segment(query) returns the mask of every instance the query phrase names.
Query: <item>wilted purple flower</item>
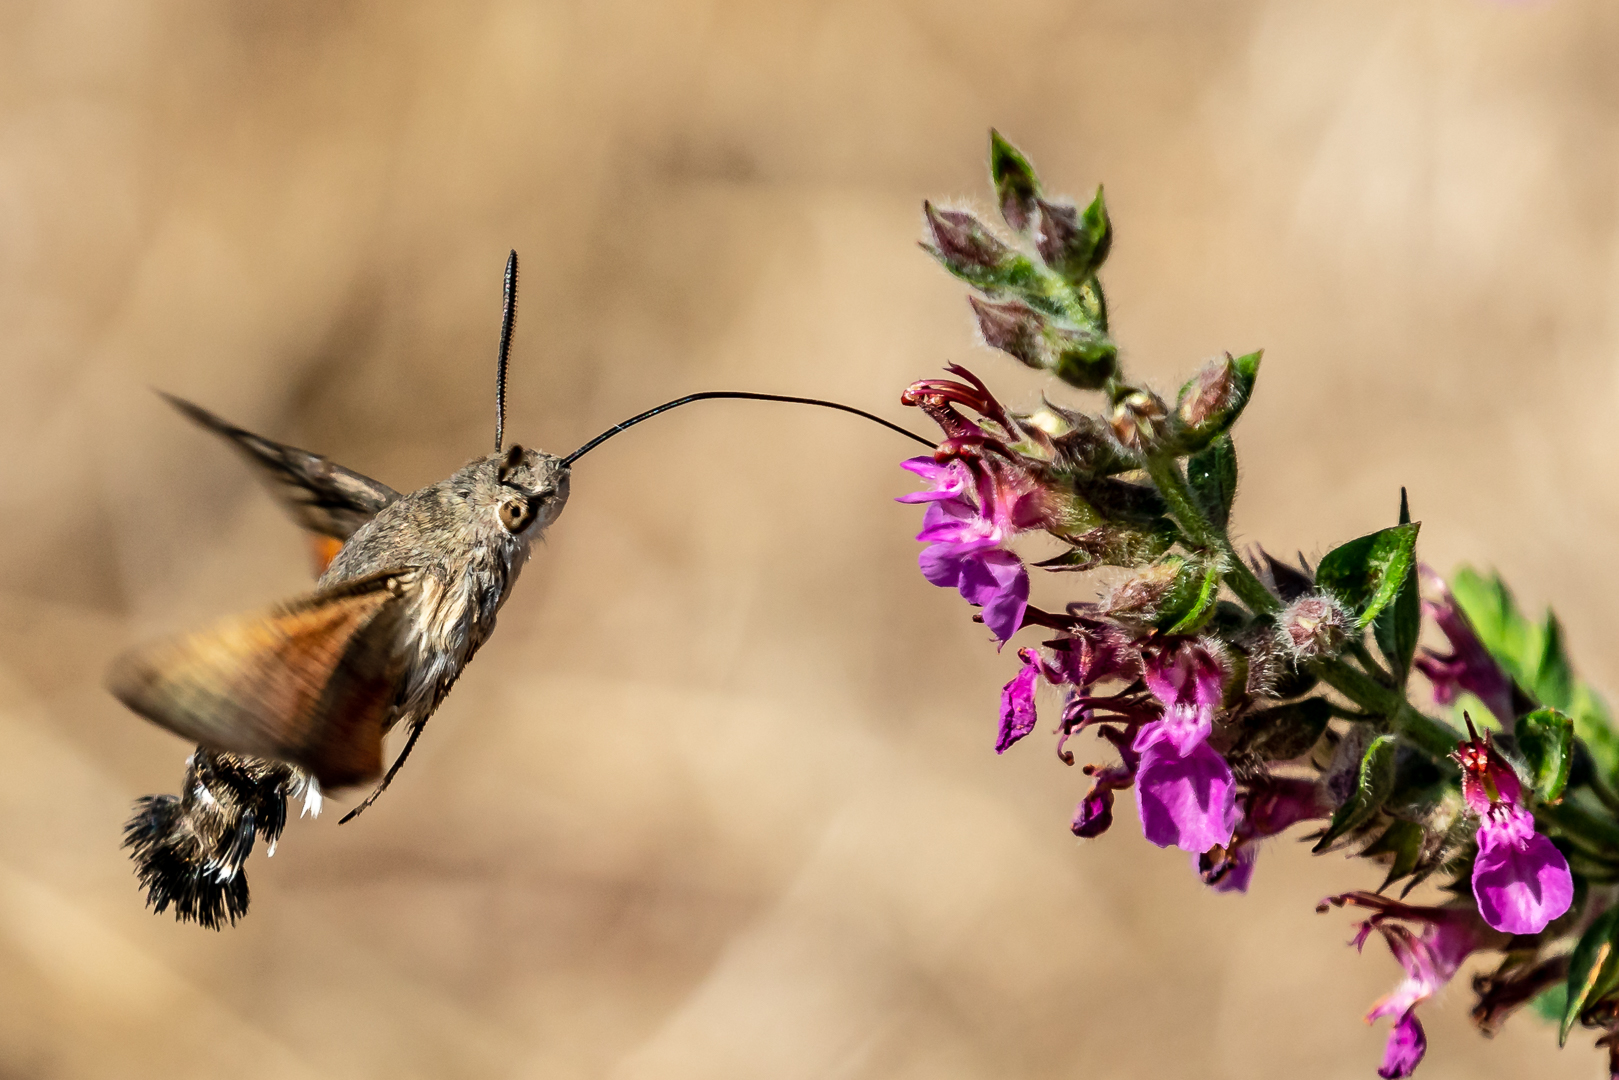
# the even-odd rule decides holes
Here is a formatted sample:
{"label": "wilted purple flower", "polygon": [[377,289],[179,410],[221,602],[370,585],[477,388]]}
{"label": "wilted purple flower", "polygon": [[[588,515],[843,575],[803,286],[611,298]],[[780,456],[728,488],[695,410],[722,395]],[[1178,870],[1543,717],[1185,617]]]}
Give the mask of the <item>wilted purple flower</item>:
{"label": "wilted purple flower", "polygon": [[1512,681],[1484,646],[1443,580],[1429,568],[1422,566],[1422,576],[1438,599],[1423,601],[1423,609],[1445,635],[1452,649],[1448,655],[1424,648],[1414,663],[1431,684],[1436,704],[1447,705],[1453,703],[1461,691],[1471,692],[1481,699],[1507,731],[1511,731],[1515,717]]}
{"label": "wilted purple flower", "polygon": [[1538,934],[1548,923],[1568,910],[1573,900],[1573,881],[1567,861],[1549,839],[1535,831],[1533,814],[1522,806],[1522,784],[1513,769],[1494,749],[1488,734],[1480,739],[1468,719],[1471,739],[1459,744],[1455,758],[1463,768],[1463,794],[1468,806],[1480,819],[1472,881],[1474,895],[1481,917],[1496,930],[1513,934]]}
{"label": "wilted purple flower", "polygon": [[1093,786],[1076,809],[1071,828],[1076,836],[1089,839],[1097,837],[1106,832],[1112,823],[1113,791],[1132,786],[1135,780],[1141,757],[1132,747],[1133,736],[1130,731],[1105,726],[1099,729],[1101,734],[1116,746],[1121,756],[1121,765],[1111,767],[1085,766],[1083,772],[1093,777]]}
{"label": "wilted purple flower", "polygon": [[1003,753],[1012,745],[1030,733],[1036,724],[1035,689],[1042,669],[1038,656],[1029,649],[1020,649],[1019,654],[1025,665],[1004,687],[1001,702],[999,731],[995,747],[997,755]]}
{"label": "wilted purple flower", "polygon": [[1246,892],[1251,879],[1256,858],[1258,841],[1279,834],[1296,823],[1331,816],[1332,810],[1319,783],[1312,779],[1263,776],[1250,784],[1237,800],[1239,818],[1232,841],[1228,846],[1197,856],[1197,867],[1206,884],[1218,892]]}
{"label": "wilted purple flower", "polygon": [[1138,810],[1146,838],[1161,847],[1173,845],[1194,853],[1230,842],[1237,820],[1234,777],[1227,762],[1207,744],[1214,712],[1222,699],[1225,671],[1218,657],[1203,643],[1190,639],[1181,639],[1144,655],[1146,686],[1164,707],[1163,719],[1143,724],[1132,745],[1142,755],[1136,778]]}
{"label": "wilted purple flower", "polygon": [[[1348,905],[1369,908],[1375,913],[1362,924],[1352,943],[1360,950],[1374,929],[1382,935],[1407,976],[1396,989],[1374,1004],[1366,1017],[1368,1024],[1384,1016],[1395,1019],[1378,1075],[1386,1080],[1410,1076],[1423,1057],[1427,1040],[1414,1011],[1417,1004],[1432,996],[1452,978],[1464,960],[1475,950],[1504,944],[1504,938],[1491,932],[1471,909],[1459,907],[1422,907],[1409,905],[1368,892],[1355,892],[1327,898],[1316,909]],[[1418,924],[1420,932],[1415,934],[1401,922]]]}
{"label": "wilted purple flower", "polygon": [[1142,666],[1140,649],[1119,626],[1091,619],[1078,618],[1075,626],[1057,641],[1047,643],[1052,646],[1050,666],[1060,681],[1081,689],[1110,678],[1130,682],[1140,674]]}

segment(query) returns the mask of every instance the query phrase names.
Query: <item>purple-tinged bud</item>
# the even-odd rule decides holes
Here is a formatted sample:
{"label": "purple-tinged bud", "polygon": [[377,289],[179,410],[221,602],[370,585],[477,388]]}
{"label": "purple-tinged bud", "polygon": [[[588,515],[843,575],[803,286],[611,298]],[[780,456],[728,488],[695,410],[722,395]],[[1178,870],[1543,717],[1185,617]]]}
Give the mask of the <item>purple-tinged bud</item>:
{"label": "purple-tinged bud", "polygon": [[1148,567],[1113,587],[1102,599],[1099,609],[1102,614],[1128,623],[1150,623],[1155,619],[1177,586],[1186,568],[1186,561],[1177,556]]}
{"label": "purple-tinged bud", "polygon": [[1227,354],[1206,364],[1180,389],[1176,413],[1184,426],[1183,439],[1188,450],[1200,449],[1234,424],[1251,395],[1262,356],[1261,351],[1234,358]]}
{"label": "purple-tinged bud", "polygon": [[1050,371],[1068,383],[1082,389],[1099,389],[1116,373],[1117,345],[1105,335],[1090,329],[1068,325],[1038,312],[1020,300],[989,301],[969,296],[985,344],[1009,354],[1030,368]]}
{"label": "purple-tinged bud", "polygon": [[1349,637],[1349,629],[1353,624],[1351,615],[1335,599],[1319,594],[1302,597],[1284,609],[1279,619],[1278,630],[1284,645],[1297,660],[1303,661],[1336,655],[1343,648]]}
{"label": "purple-tinged bud", "polygon": [[1113,405],[1110,423],[1119,442],[1128,449],[1142,453],[1149,453],[1158,448],[1166,438],[1169,409],[1163,400],[1151,391],[1140,389],[1128,389],[1117,398]]}
{"label": "purple-tinged bud", "polygon": [[921,245],[953,273],[977,287],[992,291],[1001,289],[1012,283],[1013,279],[1027,276],[1030,268],[1027,258],[998,238],[983,222],[970,212],[938,209],[929,202],[924,202],[924,214],[934,243]]}
{"label": "purple-tinged bud", "polygon": [[1040,186],[1033,167],[1024,155],[998,132],[991,128],[990,169],[1002,215],[1009,226],[1021,233],[1026,232],[1036,212],[1036,202],[1040,194]]}
{"label": "purple-tinged bud", "polygon": [[1112,231],[1100,188],[1086,211],[1081,212],[1071,205],[1051,203],[1043,199],[1035,200],[1039,213],[1036,235],[1036,247],[1043,261],[1071,282],[1078,284],[1093,274],[1105,259],[1111,244]]}
{"label": "purple-tinged bud", "polygon": [[1022,301],[1016,300],[997,302],[983,300],[970,295],[969,300],[976,314],[980,331],[987,345],[1008,353],[1028,367],[1042,369],[1047,367],[1047,353],[1042,339],[1045,325],[1045,319]]}

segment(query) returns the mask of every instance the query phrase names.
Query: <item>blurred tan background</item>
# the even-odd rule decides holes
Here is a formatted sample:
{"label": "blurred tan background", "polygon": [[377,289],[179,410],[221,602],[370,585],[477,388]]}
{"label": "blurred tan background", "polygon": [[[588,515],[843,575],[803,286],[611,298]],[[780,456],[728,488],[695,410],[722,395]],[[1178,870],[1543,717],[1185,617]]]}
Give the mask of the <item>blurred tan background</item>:
{"label": "blurred tan background", "polygon": [[[158,386],[406,489],[440,478],[488,445],[501,264],[510,246],[525,257],[507,436],[562,452],[640,408],[692,389],[736,388],[832,396],[923,428],[896,400],[906,382],[966,361],[1022,405],[1041,383],[973,343],[963,291],[916,250],[922,197],[971,197],[987,208],[986,129],[994,123],[1031,154],[1051,189],[1082,195],[1105,182],[1118,233],[1106,279],[1129,366],[1164,387],[1217,351],[1268,348],[1258,393],[1237,434],[1246,474],[1236,517],[1244,539],[1307,555],[1391,521],[1407,484],[1429,562],[1496,564],[1531,607],[1556,602],[1584,672],[1619,691],[1619,564],[1609,552],[1619,520],[1619,10],[1605,0],[1288,2],[404,2],[11,1],[0,10],[0,1077],[325,1077],[770,1078],[1371,1078],[1386,1034],[1359,1017],[1399,974],[1381,946],[1353,955],[1348,918],[1311,912],[1324,892],[1376,884],[1372,870],[1272,841],[1247,898],[1206,893],[1180,854],[1146,846],[1127,797],[1112,835],[1080,846],[1066,828],[1086,778],[1058,763],[1044,734],[998,760],[992,752],[999,685],[1015,670],[958,599],[918,575],[904,441],[847,417],[769,405],[705,403],[640,428],[579,463],[571,505],[390,795],[358,823],[294,821],[273,861],[254,854],[249,918],[219,935],[145,912],[118,835],[134,796],[175,787],[188,747],[125,712],[98,687],[107,659],[131,642],[306,588],[303,542],[236,458],[147,392]],[[1598,1077],[1599,1055],[1524,1015],[1492,1044],[1471,1032],[1466,978],[1424,1012],[1432,1047],[1422,1077]]]}

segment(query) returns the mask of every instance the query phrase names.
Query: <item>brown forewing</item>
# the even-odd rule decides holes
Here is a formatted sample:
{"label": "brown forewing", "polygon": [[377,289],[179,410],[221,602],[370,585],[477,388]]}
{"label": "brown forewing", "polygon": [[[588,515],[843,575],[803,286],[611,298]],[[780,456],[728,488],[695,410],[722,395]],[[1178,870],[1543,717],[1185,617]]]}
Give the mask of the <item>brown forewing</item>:
{"label": "brown forewing", "polygon": [[381,774],[383,726],[396,699],[401,672],[399,641],[407,601],[416,579],[415,572],[385,572],[317,592],[266,611],[228,618],[205,630],[132,650],[116,660],[108,676],[108,688],[132,710],[178,734],[210,748],[285,761],[313,773],[324,788],[333,789],[373,780]]}

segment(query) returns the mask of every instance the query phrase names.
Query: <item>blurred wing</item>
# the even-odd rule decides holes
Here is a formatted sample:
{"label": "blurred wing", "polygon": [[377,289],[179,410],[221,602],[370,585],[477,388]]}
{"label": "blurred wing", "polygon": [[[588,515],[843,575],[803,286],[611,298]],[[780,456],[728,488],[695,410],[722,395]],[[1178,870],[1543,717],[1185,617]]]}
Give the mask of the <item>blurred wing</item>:
{"label": "blurred wing", "polygon": [[203,631],[132,650],[116,660],[108,675],[108,689],[132,710],[166,728],[211,749],[283,761],[312,772],[326,789],[373,781],[382,771],[382,731],[396,700],[402,669],[400,643],[406,609],[417,580],[416,571],[386,572],[319,591],[265,612],[230,617]]}
{"label": "blurred wing", "polygon": [[319,573],[352,534],[379,511],[400,497],[393,488],[336,464],[322,456],[272,441],[237,427],[194,404],[164,393],[165,400],[198,424],[227,439],[255,465],[272,492],[299,525],[312,534]]}

